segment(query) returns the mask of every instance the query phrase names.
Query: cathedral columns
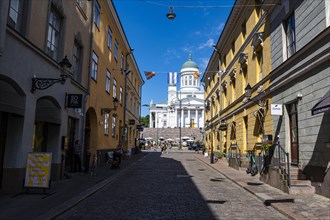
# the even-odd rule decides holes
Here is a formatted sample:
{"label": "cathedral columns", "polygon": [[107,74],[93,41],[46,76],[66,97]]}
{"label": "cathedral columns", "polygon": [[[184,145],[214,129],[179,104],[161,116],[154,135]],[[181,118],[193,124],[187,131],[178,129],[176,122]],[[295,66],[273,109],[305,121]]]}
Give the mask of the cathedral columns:
{"label": "cathedral columns", "polygon": [[195,114],[195,118],[194,122],[195,122],[197,128],[199,128],[199,123],[198,114],[198,110],[196,107]]}
{"label": "cathedral columns", "polygon": [[181,111],[181,127],[185,127],[184,116],[184,112],[182,107],[180,111]]}
{"label": "cathedral columns", "polygon": [[[188,115],[189,125],[191,122],[191,113],[190,115],[191,111],[192,110],[188,109]],[[190,126],[191,126],[191,125],[190,124]]]}

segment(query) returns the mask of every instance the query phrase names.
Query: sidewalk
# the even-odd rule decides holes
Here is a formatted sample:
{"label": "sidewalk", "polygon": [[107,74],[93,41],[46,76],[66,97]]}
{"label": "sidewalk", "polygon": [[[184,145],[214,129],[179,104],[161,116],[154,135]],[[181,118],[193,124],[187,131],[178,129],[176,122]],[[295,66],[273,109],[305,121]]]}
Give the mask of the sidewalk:
{"label": "sidewalk", "polygon": [[219,172],[238,185],[256,196],[263,201],[265,205],[270,205],[277,210],[288,217],[292,219],[321,219],[323,220],[330,219],[330,199],[316,194],[310,195],[290,195],[263,182],[259,180],[259,174],[253,177],[245,172],[245,169],[239,170],[229,167],[226,159],[222,159],[218,160],[215,164],[210,164],[210,157],[205,158],[202,154],[195,154],[195,157],[205,163]]}
{"label": "sidewalk", "polygon": [[125,173],[129,168],[132,165],[142,158],[149,154],[145,152],[142,152],[122,161],[121,168],[119,169],[111,169],[109,164],[96,169],[96,177],[86,173],[78,173],[72,174],[72,178],[68,179],[65,179],[51,183],[51,189],[44,194],[38,193],[43,191],[32,191],[28,194],[25,193],[0,195],[0,219],[43,219],[41,220],[52,219],[91,195],[100,189],[104,186]]}

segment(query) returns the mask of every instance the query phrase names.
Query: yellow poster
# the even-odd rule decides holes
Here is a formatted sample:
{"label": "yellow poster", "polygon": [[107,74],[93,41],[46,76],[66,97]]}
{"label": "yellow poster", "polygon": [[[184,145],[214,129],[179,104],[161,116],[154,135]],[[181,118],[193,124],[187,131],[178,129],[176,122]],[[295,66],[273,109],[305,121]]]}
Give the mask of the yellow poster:
{"label": "yellow poster", "polygon": [[52,158],[52,153],[48,152],[40,152],[38,153],[28,153],[27,164],[25,178],[25,182],[24,186],[26,187],[45,188],[49,188],[50,175]]}

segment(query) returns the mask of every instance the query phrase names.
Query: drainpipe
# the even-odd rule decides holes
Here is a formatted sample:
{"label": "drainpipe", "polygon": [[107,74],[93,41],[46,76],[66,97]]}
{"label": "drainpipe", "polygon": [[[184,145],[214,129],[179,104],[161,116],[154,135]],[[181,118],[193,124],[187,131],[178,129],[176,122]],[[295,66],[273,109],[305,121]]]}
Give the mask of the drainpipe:
{"label": "drainpipe", "polygon": [[[82,111],[84,115],[83,118],[82,124],[81,141],[82,145],[83,143],[84,149],[83,154],[84,154],[86,150],[85,147],[86,146],[85,139],[85,132],[86,116],[87,112],[86,107],[88,97],[90,94],[90,85],[91,71],[92,64],[91,66],[92,61],[93,45],[94,34],[93,36],[94,31],[93,18],[94,14],[95,0],[92,0],[91,16],[90,37],[90,53],[89,51],[90,56],[88,69],[87,88],[87,92],[88,93],[84,94],[83,99]],[[89,161],[88,162],[86,161],[90,159],[86,157],[85,157],[85,165],[89,165]],[[89,167],[85,167],[85,172],[87,172],[89,171]],[[87,157],[87,153],[86,151],[86,155]]]}
{"label": "drainpipe", "polygon": [[[126,61],[124,73],[125,75],[125,85],[124,92],[125,96],[124,101],[124,116],[123,120],[125,132],[122,135],[122,145],[124,142],[123,140],[125,136],[126,138],[125,142],[126,144],[126,150],[128,150],[128,146],[127,145],[128,141],[127,137],[128,135],[128,131],[125,129],[128,129],[128,127],[126,127],[126,122],[127,104],[127,78],[129,73],[130,75],[131,71],[128,70],[128,56],[132,53],[134,49],[133,48],[129,48],[130,51],[125,55],[125,59]],[[125,149],[125,146],[124,147]]]}

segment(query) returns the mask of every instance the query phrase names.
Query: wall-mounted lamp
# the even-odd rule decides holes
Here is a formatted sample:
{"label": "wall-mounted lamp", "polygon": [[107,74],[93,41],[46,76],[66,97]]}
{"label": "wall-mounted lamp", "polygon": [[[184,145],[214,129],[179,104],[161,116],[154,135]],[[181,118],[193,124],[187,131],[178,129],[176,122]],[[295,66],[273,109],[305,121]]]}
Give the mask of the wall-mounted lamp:
{"label": "wall-mounted lamp", "polygon": [[255,101],[257,100],[251,99],[252,93],[252,88],[248,82],[248,84],[245,89],[245,98],[243,100],[244,103],[247,103],[248,101],[252,101],[260,107],[263,108],[268,106],[268,100],[263,101],[261,100]]}
{"label": "wall-mounted lamp", "polygon": [[101,115],[110,113],[112,110],[116,110],[118,105],[118,101],[119,102],[117,98],[113,98],[113,103],[114,107],[112,108],[101,108]]}
{"label": "wall-mounted lamp", "polygon": [[38,78],[34,76],[32,79],[32,85],[31,90],[32,94],[35,90],[44,90],[50,87],[54,84],[57,83],[61,83],[62,85],[65,83],[66,79],[69,76],[65,73],[65,69],[70,69],[72,65],[67,58],[67,56],[64,57],[61,62],[58,63],[58,64],[62,69],[61,74],[61,78]]}
{"label": "wall-mounted lamp", "polygon": [[171,20],[175,19],[176,15],[177,14],[173,13],[173,6],[170,6],[170,12],[166,14],[166,17],[170,20]]}

